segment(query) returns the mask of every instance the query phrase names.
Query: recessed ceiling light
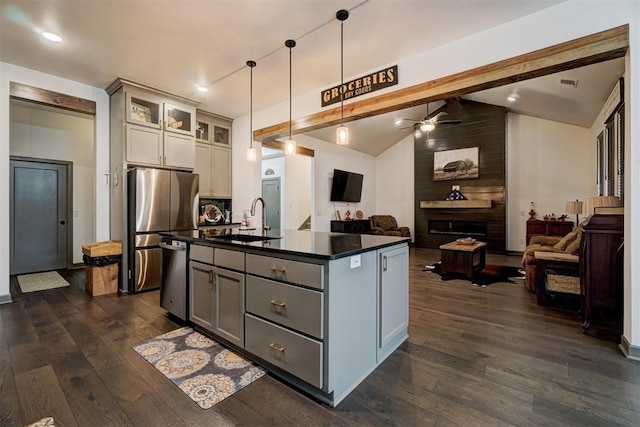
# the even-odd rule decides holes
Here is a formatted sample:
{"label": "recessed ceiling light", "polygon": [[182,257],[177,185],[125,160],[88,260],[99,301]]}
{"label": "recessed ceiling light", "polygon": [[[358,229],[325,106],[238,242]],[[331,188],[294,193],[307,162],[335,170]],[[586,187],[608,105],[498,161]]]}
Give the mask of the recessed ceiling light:
{"label": "recessed ceiling light", "polygon": [[395,125],[398,126],[402,124],[403,122],[402,118],[399,118],[395,120]]}
{"label": "recessed ceiling light", "polygon": [[208,92],[208,88],[204,86],[200,85],[198,87],[197,85],[197,90],[202,93],[204,93]]}
{"label": "recessed ceiling light", "polygon": [[507,98],[508,101],[514,103],[512,102],[516,102],[519,98],[519,95],[515,94],[511,94],[513,95],[509,95]]}
{"label": "recessed ceiling light", "polygon": [[58,35],[54,33],[48,32],[43,32],[42,35],[45,38],[51,41],[58,42],[60,42],[64,39]]}

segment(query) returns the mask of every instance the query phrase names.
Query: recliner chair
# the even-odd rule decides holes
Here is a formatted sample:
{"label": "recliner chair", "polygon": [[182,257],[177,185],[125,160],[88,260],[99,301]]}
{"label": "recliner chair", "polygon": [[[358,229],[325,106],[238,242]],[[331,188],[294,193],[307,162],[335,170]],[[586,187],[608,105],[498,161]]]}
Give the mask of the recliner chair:
{"label": "recliner chair", "polygon": [[394,236],[406,237],[410,237],[410,231],[409,227],[404,226],[399,228],[396,220],[394,216],[388,215],[370,215],[371,230],[372,234]]}

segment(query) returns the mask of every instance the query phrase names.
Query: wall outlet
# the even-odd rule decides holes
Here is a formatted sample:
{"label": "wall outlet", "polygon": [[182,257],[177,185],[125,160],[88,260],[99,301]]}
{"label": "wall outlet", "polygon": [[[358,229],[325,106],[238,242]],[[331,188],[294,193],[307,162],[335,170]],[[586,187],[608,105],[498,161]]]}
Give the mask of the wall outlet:
{"label": "wall outlet", "polygon": [[350,258],[350,268],[353,269],[357,268],[361,266],[361,255],[355,255]]}
{"label": "wall outlet", "polygon": [[79,211],[77,210],[73,210],[73,217],[75,218],[79,217]]}
{"label": "wall outlet", "polygon": [[525,243],[525,239],[520,238],[522,239],[520,239],[520,244],[524,245]]}
{"label": "wall outlet", "polygon": [[523,217],[525,216],[525,211],[520,211],[520,216]]}

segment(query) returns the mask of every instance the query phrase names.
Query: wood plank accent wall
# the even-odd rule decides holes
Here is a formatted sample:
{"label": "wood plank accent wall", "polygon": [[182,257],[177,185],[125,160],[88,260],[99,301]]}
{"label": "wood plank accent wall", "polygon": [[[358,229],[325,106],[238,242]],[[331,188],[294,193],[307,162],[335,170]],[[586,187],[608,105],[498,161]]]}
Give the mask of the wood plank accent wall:
{"label": "wood plank accent wall", "polygon": [[[487,242],[487,249],[492,252],[506,253],[506,221],[505,198],[506,174],[506,108],[464,100],[458,102],[450,102],[441,109],[449,114],[446,119],[461,119],[462,123],[454,125],[439,125],[429,135],[428,140],[424,135],[414,139],[415,150],[415,244],[420,247],[437,248],[441,245],[466,236],[442,234],[429,234],[428,220],[487,221],[487,237],[475,237],[479,240]],[[433,181],[434,151],[479,147],[479,179],[472,179],[441,181]],[[468,199],[492,201],[492,208],[454,209],[436,209],[420,208],[419,202],[442,200],[450,193],[453,185],[460,185],[460,190]]]}

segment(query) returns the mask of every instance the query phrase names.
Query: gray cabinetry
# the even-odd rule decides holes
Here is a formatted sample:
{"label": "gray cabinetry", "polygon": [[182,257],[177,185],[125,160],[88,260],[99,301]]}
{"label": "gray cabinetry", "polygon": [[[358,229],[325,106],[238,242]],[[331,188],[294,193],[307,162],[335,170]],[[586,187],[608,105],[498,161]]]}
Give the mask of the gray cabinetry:
{"label": "gray cabinetry", "polygon": [[194,168],[195,158],[195,139],[196,109],[193,101],[126,80],[117,79],[106,89],[111,96],[112,162],[115,169],[121,162],[124,169],[129,164],[190,170]]}
{"label": "gray cabinetry", "polygon": [[228,264],[233,268],[244,267],[244,253],[196,245],[192,245],[190,258],[191,258],[189,271],[190,301],[191,310],[189,314],[189,319],[196,324],[238,346],[244,349],[244,326],[245,276],[243,271],[235,271],[215,265],[204,263],[200,261],[217,263],[219,257],[223,266]]}
{"label": "gray cabinetry", "polygon": [[196,130],[196,153],[194,170],[200,177],[200,196],[226,198],[232,196],[232,162],[231,133],[232,119],[231,119],[197,109]]}
{"label": "gray cabinetry", "polygon": [[408,313],[408,248],[404,247],[378,251],[378,304],[379,310],[377,324],[378,331],[377,335],[377,356],[378,362],[383,360],[403,341],[407,338],[407,333],[409,320]]}
{"label": "gray cabinetry", "polygon": [[306,262],[252,254],[246,254],[247,280],[246,288],[247,302],[245,321],[246,327],[246,349],[259,357],[317,388],[323,388],[324,384],[324,306],[325,294],[321,291],[324,285],[324,265]]}
{"label": "gray cabinetry", "polygon": [[279,367],[312,385],[319,388],[323,388],[323,363],[322,342],[311,339],[296,332],[247,314],[246,319],[247,334],[246,345],[247,350],[268,362]]}
{"label": "gray cabinetry", "polygon": [[258,362],[264,364],[275,374],[334,407],[341,401],[394,350],[408,337],[408,247],[405,241],[391,246],[373,248],[358,254],[331,259],[279,253],[251,246],[230,246],[219,244],[190,244],[190,320],[213,334],[243,349]]}
{"label": "gray cabinetry", "polygon": [[196,324],[210,331],[213,330],[214,291],[213,280],[213,269],[211,265],[203,264],[195,261],[191,261],[189,271],[190,300],[189,305],[190,308],[189,319]]}

